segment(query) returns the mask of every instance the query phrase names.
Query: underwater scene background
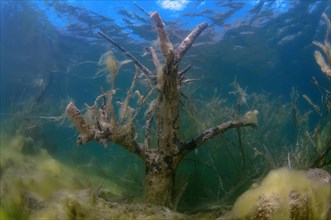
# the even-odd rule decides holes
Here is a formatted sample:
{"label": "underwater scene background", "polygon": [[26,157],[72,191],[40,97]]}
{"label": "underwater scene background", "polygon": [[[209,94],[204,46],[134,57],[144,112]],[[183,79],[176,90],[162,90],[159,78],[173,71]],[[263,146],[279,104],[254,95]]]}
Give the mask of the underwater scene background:
{"label": "underwater scene background", "polygon": [[[330,68],[331,62],[330,39],[330,1],[294,0],[265,0],[191,1],[187,0],[127,1],[72,1],[1,1],[1,103],[0,107],[1,137],[0,141],[1,219],[65,219],[92,219],[93,213],[107,213],[114,219],[221,219],[229,213],[238,197],[255,184],[260,183],[269,171],[284,167],[297,170],[319,168],[331,173],[331,79]],[[111,61],[116,63],[118,71],[114,85],[117,94],[113,98],[115,110],[119,111],[121,102],[125,97],[135,74],[135,67],[122,52],[98,35],[97,31],[103,31],[136,57],[148,68],[153,69],[153,62],[145,48],[159,48],[158,33],[148,13],[158,11],[163,20],[171,42],[176,46],[201,22],[207,22],[209,26],[196,40],[181,62],[180,69],[192,65],[186,75],[187,83],[181,87],[180,112],[180,138],[186,141],[207,129],[243,115],[250,110],[258,110],[258,128],[235,128],[210,140],[184,157],[177,169],[175,178],[173,216],[163,209],[147,207],[139,208],[130,206],[143,201],[145,169],[143,160],[120,146],[110,143],[105,146],[94,141],[81,146],[76,143],[77,132],[67,118],[65,112],[67,104],[72,101],[84,112],[102,92],[112,89],[111,74],[104,69],[102,57],[111,51]],[[143,116],[150,103],[146,103],[141,109],[134,122],[138,132],[142,133],[144,126]],[[110,214],[102,207],[95,205],[98,198],[109,203],[117,213]],[[142,94],[147,93],[145,79],[138,77],[136,86]],[[330,195],[326,213],[322,218],[310,217],[305,219],[331,219]],[[325,69],[317,60],[315,51],[320,51],[327,63]],[[65,207],[60,213],[54,204]],[[131,103],[134,109],[139,95]],[[85,195],[82,190],[90,190]],[[100,219],[105,216],[93,216]]]}

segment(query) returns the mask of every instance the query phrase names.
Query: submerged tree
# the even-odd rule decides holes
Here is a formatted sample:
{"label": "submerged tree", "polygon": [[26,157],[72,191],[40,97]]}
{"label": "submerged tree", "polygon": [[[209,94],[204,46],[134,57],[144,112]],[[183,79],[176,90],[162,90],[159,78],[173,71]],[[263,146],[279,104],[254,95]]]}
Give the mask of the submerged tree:
{"label": "submerged tree", "polygon": [[[179,72],[179,65],[181,60],[194,41],[207,27],[207,23],[202,23],[193,29],[187,37],[175,49],[169,39],[163,23],[158,13],[154,12],[151,17],[155,24],[159,37],[160,50],[165,62],[160,62],[154,48],[150,47],[149,50],[156,72],[151,71],[137,60],[134,56],[103,32],[98,33],[125,54],[136,66],[136,73],[131,86],[124,101],[121,104],[117,115],[113,103],[113,96],[116,92],[112,84],[112,90],[106,92],[97,97],[93,106],[87,108],[87,112],[84,117],[73,102],[69,103],[66,109],[67,114],[79,132],[77,140],[80,145],[93,140],[104,144],[111,142],[122,146],[144,160],[146,169],[145,186],[145,197],[147,202],[158,205],[172,206],[175,171],[183,157],[189,152],[199,147],[206,141],[225,132],[229,129],[249,126],[253,127],[257,126],[257,110],[247,112],[243,117],[230,120],[224,123],[208,129],[190,140],[186,141],[180,139],[179,134],[180,121],[179,114],[179,107],[181,95],[181,87],[186,83],[185,75],[190,68],[190,65]],[[134,94],[138,95],[140,104],[145,103],[148,97],[152,97],[152,93],[156,93],[155,99],[151,100],[144,116],[145,124],[141,129],[141,133],[137,132],[135,121],[139,107],[133,108],[129,107],[129,101]],[[140,70],[149,82],[151,88],[144,98],[137,89],[134,93],[134,88]],[[113,85],[117,63],[113,59],[109,59],[107,64],[111,72],[111,81]],[[152,133],[153,123],[156,128],[156,146],[152,145],[153,131]],[[143,135],[143,141],[139,142],[138,135]]]}

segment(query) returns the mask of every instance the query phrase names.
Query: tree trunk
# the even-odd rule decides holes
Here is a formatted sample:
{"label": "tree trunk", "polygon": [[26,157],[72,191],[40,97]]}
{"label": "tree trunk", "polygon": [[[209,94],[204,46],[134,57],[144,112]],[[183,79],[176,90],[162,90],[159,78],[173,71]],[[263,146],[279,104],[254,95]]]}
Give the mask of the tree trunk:
{"label": "tree trunk", "polygon": [[172,207],[172,202],[173,190],[175,174],[175,170],[168,169],[158,169],[154,166],[155,167],[146,167],[145,187],[145,196],[146,202],[157,205]]}
{"label": "tree trunk", "polygon": [[[193,30],[190,33],[177,48],[174,48],[170,41],[164,28],[164,23],[156,12],[151,14],[158,32],[161,52],[165,61],[161,64],[153,48],[150,49],[156,72],[151,71],[137,60],[132,54],[112,39],[102,32],[98,32],[98,34],[114,45],[130,59],[134,62],[137,67],[136,74],[126,97],[121,106],[121,110],[116,117],[113,105],[113,96],[116,92],[112,90],[99,95],[96,99],[93,106],[87,108],[88,114],[94,117],[84,117],[72,101],[67,106],[66,111],[67,115],[73,122],[80,134],[77,138],[78,144],[84,144],[92,140],[98,141],[104,145],[109,141],[122,146],[131,152],[136,154],[144,160],[146,168],[145,187],[145,198],[147,202],[152,204],[171,207],[173,206],[174,186],[175,172],[178,165],[184,155],[202,145],[205,141],[225,132],[229,129],[247,126],[257,127],[257,110],[247,112],[243,118],[232,120],[208,129],[194,138],[188,141],[180,140],[179,135],[179,115],[180,89],[184,79],[184,75],[190,67],[186,67],[182,72],[178,71],[180,61],[193,42],[208,25],[206,23],[202,23]],[[149,109],[146,113],[146,122],[144,128],[144,143],[138,142],[136,130],[132,115],[132,109],[129,105],[129,100],[134,92],[134,87],[140,69],[151,82],[152,87],[158,94],[157,98],[150,103]],[[150,145],[152,123],[156,123],[157,137],[157,146],[152,148]],[[135,110],[140,109],[137,105]],[[144,104],[145,100],[139,104]]]}
{"label": "tree trunk", "polygon": [[145,161],[146,170],[145,183],[145,200],[149,203],[163,206],[172,207],[174,188],[175,173],[177,166],[181,160],[182,156],[166,156],[159,153],[157,149],[154,151],[150,151]]}

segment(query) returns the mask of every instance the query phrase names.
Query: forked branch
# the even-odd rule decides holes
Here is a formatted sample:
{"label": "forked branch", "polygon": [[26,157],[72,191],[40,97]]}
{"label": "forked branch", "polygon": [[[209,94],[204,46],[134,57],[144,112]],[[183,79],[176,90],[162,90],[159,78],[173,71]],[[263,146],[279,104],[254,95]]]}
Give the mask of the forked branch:
{"label": "forked branch", "polygon": [[[84,117],[78,109],[71,101],[66,108],[66,113],[68,117],[73,123],[76,128],[79,132],[79,136],[77,138],[77,144],[84,144],[92,140],[97,141],[104,145],[110,141],[113,143],[121,145],[131,152],[135,153],[141,157],[143,157],[143,150],[141,145],[136,142],[136,133],[133,124],[129,125],[129,126],[116,123],[112,126],[112,123],[104,123],[95,113],[93,116],[97,125],[97,126],[92,128],[86,121]],[[103,109],[97,109],[101,112]]]}
{"label": "forked branch", "polygon": [[174,65],[178,64],[186,52],[192,45],[196,38],[208,27],[208,23],[202,23],[195,27],[190,33],[173,52],[173,46],[169,40],[167,33],[164,27],[164,24],[159,15],[157,12],[155,12],[151,14],[151,18],[152,18],[157,28],[158,33],[160,42],[160,46],[162,54],[166,58],[166,62],[169,64],[170,62],[174,61]]}

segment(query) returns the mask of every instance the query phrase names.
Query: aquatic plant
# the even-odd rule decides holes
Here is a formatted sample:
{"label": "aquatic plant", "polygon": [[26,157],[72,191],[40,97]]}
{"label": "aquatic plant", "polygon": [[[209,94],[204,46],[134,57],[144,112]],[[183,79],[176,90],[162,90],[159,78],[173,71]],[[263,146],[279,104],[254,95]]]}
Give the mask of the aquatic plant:
{"label": "aquatic plant", "polygon": [[[291,109],[291,114],[280,113],[286,117],[279,121],[283,124],[292,116],[293,138],[294,143],[283,148],[276,157],[271,155],[267,157],[259,149],[256,155],[261,156],[267,161],[269,157],[273,168],[285,165],[289,168],[283,168],[271,171],[259,185],[253,184],[250,189],[240,196],[235,203],[230,215],[225,219],[330,219],[331,215],[330,199],[330,191],[331,177],[329,173],[331,161],[330,154],[331,149],[330,122],[331,111],[330,104],[330,90],[321,86],[313,76],[313,84],[320,91],[322,96],[320,105],[316,104],[305,94],[301,97],[310,105],[311,110],[303,112],[299,111],[298,104],[300,97],[299,92],[293,88],[291,94],[291,101],[290,105],[284,105],[286,109]],[[324,13],[322,16],[327,26],[326,36],[324,42],[312,42],[323,51],[323,54],[318,51],[314,53],[316,62],[320,67],[327,79],[330,79],[329,72],[331,63],[330,56],[330,52],[329,34],[331,30],[330,21]],[[314,113],[318,115],[318,121],[309,126],[309,121]],[[261,117],[262,127],[267,125],[268,121]],[[304,169],[308,171],[299,171],[292,168]],[[269,112],[262,108],[264,113]],[[265,146],[265,150],[271,150]]]}
{"label": "aquatic plant", "polygon": [[[331,130],[331,89],[320,86],[316,78],[312,77],[314,86],[320,91],[321,95],[321,103],[319,107],[311,101],[305,94],[303,97],[308,103],[314,109],[316,113],[320,115],[320,119],[319,123],[315,127],[314,132],[312,136],[315,142],[314,147],[318,155],[315,158],[310,167],[327,167],[328,165],[330,171],[331,160],[330,156],[331,150],[331,138],[330,134]],[[317,64],[319,65],[322,72],[325,75],[329,82],[331,82],[331,47],[330,42],[331,24],[330,20],[327,15],[323,12],[322,17],[326,25],[326,32],[324,42],[320,42],[314,41],[313,43],[321,49],[323,53],[323,55],[318,50],[314,51],[314,56]],[[310,141],[313,142],[313,141],[310,137]]]}
{"label": "aquatic plant", "polygon": [[311,169],[307,171],[301,171],[285,168],[281,168],[270,172],[265,178],[260,185],[253,185],[249,190],[239,197],[234,206],[230,216],[226,219],[238,220],[243,219],[297,219],[328,220],[331,214],[330,205],[330,193],[331,175],[323,169]]}
{"label": "aquatic plant", "polygon": [[[318,42],[314,41],[313,43],[321,49],[322,49],[323,53],[324,53],[325,57],[317,50],[314,52],[314,56],[318,65],[320,66],[322,72],[330,79],[331,79],[331,48],[329,36],[331,31],[331,23],[329,19],[325,13],[324,12],[322,16],[326,24],[326,34],[324,42]],[[326,56],[326,60],[325,58]]]}
{"label": "aquatic plant", "polygon": [[[85,117],[73,102],[69,103],[66,109],[67,116],[71,119],[79,134],[77,141],[80,145],[92,141],[97,141],[104,145],[110,142],[120,145],[144,160],[146,168],[145,187],[145,198],[148,203],[173,207],[175,170],[185,155],[201,146],[208,140],[224,133],[231,128],[249,127],[257,127],[257,110],[249,111],[243,116],[234,118],[226,122],[204,130],[189,140],[180,140],[180,126],[179,107],[181,95],[181,89],[187,81],[184,76],[190,68],[190,65],[179,72],[180,61],[198,36],[208,27],[207,23],[202,23],[195,27],[175,49],[169,38],[158,12],[150,13],[150,15],[155,24],[158,33],[160,49],[164,62],[160,61],[153,47],[147,49],[153,60],[155,71],[150,70],[137,60],[132,54],[103,32],[97,32],[122,52],[135,64],[136,68],[135,76],[123,102],[119,102],[119,109],[117,113],[113,105],[113,97],[117,91],[113,89],[98,96],[92,106],[88,106]],[[140,72],[150,87],[144,98],[139,91],[133,91]],[[139,128],[134,124],[141,105],[146,104],[149,99],[149,105],[145,113],[145,125]],[[134,93],[139,97],[137,107],[130,107],[129,102]],[[156,126],[156,133],[154,138],[152,130]],[[143,133],[142,141],[139,142],[141,133]],[[152,138],[157,139],[156,143],[152,142]],[[140,134],[137,130],[143,130]]]}
{"label": "aquatic plant", "polygon": [[[45,149],[41,149],[37,152],[30,148],[36,145],[31,138],[27,138],[21,135],[8,136],[0,134],[0,148],[1,152],[0,169],[0,178],[1,182],[0,187],[0,220],[23,219],[74,219],[78,218],[83,219],[126,219],[133,215],[140,219],[174,219],[174,216],[185,216],[160,207],[143,204],[132,204],[124,200],[122,195],[127,193],[127,188],[112,181],[111,178],[101,180],[97,177],[89,174],[84,170],[66,165],[53,158]],[[106,190],[101,189],[101,185],[108,189]],[[121,204],[119,199],[120,194]]]}

